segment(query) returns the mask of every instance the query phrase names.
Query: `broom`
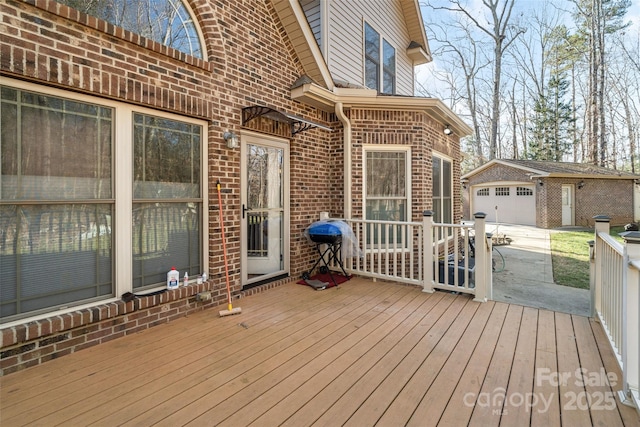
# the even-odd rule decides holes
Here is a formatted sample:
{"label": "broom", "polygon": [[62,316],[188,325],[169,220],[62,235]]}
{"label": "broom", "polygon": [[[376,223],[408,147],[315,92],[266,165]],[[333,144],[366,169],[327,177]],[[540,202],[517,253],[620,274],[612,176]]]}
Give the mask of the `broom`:
{"label": "broom", "polygon": [[217,182],[217,187],[219,207],[219,214],[221,229],[222,240],[223,250],[223,255],[225,271],[226,282],[226,286],[228,301],[228,309],[219,312],[220,317],[237,314],[241,313],[241,308],[237,307],[233,308],[232,304],[228,266],[227,251],[226,246],[222,204],[221,191],[221,185],[219,179]]}

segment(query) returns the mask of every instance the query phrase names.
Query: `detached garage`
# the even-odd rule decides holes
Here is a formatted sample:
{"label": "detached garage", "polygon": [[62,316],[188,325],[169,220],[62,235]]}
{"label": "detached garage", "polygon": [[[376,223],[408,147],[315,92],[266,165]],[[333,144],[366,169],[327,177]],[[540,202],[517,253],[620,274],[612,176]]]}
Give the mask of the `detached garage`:
{"label": "detached garage", "polygon": [[483,212],[487,214],[487,221],[515,224],[532,225],[536,225],[536,218],[535,187],[533,184],[525,183],[502,182],[504,183],[487,183],[474,186],[470,193],[473,212]]}
{"label": "detached garage", "polygon": [[640,175],[628,173],[587,164],[522,160],[493,160],[462,176],[464,218],[469,220],[474,212],[485,212],[488,221],[513,224],[532,225],[544,228],[552,228],[564,226],[594,226],[593,216],[606,215],[610,217],[612,225],[620,225],[640,220]]}

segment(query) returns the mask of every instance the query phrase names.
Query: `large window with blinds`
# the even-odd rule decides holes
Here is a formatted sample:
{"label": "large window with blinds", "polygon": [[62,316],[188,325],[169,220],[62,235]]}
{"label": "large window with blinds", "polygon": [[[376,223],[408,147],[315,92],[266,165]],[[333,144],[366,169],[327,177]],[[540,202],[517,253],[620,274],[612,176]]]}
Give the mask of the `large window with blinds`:
{"label": "large window with blinds", "polygon": [[1,117],[0,146],[0,261],[3,270],[0,285],[0,322],[46,313],[110,298],[131,290],[163,285],[168,269],[174,266],[193,275],[203,270],[202,229],[202,143],[206,126],[200,121],[154,115],[144,109],[84,96],[71,96],[65,92],[21,82],[11,85],[0,86]]}

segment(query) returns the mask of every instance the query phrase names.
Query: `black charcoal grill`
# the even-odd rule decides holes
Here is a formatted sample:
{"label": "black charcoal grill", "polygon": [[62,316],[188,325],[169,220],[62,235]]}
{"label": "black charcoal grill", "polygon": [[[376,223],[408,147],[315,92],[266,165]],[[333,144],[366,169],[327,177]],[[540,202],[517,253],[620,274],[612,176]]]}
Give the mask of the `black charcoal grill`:
{"label": "black charcoal grill", "polygon": [[329,264],[333,261],[339,265],[344,275],[348,277],[340,257],[340,250],[342,242],[342,232],[338,221],[322,221],[317,223],[312,224],[307,230],[309,238],[316,246],[319,257],[309,272],[302,274],[305,280],[310,278],[313,271],[321,262],[324,264],[319,267],[319,273],[324,274],[329,273],[334,285],[338,285],[329,268]]}

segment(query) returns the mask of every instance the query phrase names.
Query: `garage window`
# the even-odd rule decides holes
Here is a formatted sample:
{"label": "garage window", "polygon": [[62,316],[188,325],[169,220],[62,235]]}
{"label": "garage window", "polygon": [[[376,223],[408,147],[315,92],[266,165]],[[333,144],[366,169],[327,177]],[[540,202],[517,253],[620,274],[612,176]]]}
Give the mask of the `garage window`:
{"label": "garage window", "polygon": [[485,188],[477,190],[477,196],[489,196],[489,188]]}
{"label": "garage window", "polygon": [[496,187],[495,191],[495,195],[498,196],[508,196],[510,195],[510,191],[509,187]]}
{"label": "garage window", "polygon": [[532,196],[533,194],[533,190],[529,188],[525,187],[517,187],[516,191],[516,195],[519,196]]}

